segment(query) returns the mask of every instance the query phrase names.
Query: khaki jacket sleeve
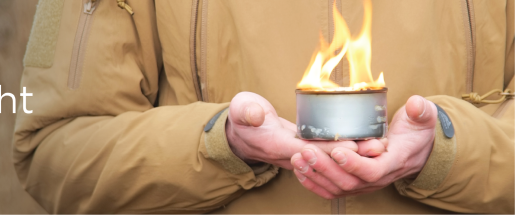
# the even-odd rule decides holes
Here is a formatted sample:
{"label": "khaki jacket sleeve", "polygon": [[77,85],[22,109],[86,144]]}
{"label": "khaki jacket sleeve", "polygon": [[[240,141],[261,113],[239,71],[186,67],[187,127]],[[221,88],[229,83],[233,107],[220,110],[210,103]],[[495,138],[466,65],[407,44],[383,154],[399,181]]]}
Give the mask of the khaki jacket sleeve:
{"label": "khaki jacket sleeve", "polygon": [[425,166],[415,180],[401,180],[394,183],[401,194],[418,200],[426,204],[447,210],[465,213],[513,213],[514,209],[514,115],[513,98],[505,103],[503,116],[495,118],[485,113],[468,102],[447,96],[433,96],[428,99],[439,105],[449,115],[455,130],[455,135],[451,140],[444,136],[441,126],[438,121],[433,150]]}
{"label": "khaki jacket sleeve", "polygon": [[[507,100],[500,104],[490,104],[478,108],[471,104],[460,99],[447,96],[433,96],[427,98],[439,105],[449,115],[455,130],[455,136],[451,139],[444,136],[440,122],[437,123],[433,149],[425,166],[415,180],[400,180],[395,183],[397,189],[402,195],[410,197],[429,205],[448,210],[465,213],[514,213],[514,173],[515,111],[513,98]],[[507,5],[506,54],[504,77],[504,88],[514,92],[514,36],[513,1],[508,1]]]}
{"label": "khaki jacket sleeve", "polygon": [[[13,152],[14,165],[23,187],[50,213],[203,213],[221,207],[247,190],[265,183],[277,173],[277,167],[269,166],[265,170],[253,171],[230,151],[224,136],[225,118],[220,118],[213,129],[207,133],[203,131],[204,127],[213,116],[226,108],[228,104],[213,104],[198,102],[185,105],[154,107],[158,93],[159,71],[162,67],[160,47],[156,24],[153,1],[129,1],[135,12],[133,16],[118,7],[115,1],[95,1],[93,13],[85,15],[82,1],[48,0],[39,3],[24,62],[25,66],[21,86],[34,95],[27,98],[27,108],[33,110],[33,114],[24,114],[20,106],[16,123]],[[175,89],[184,92],[192,89]]]}

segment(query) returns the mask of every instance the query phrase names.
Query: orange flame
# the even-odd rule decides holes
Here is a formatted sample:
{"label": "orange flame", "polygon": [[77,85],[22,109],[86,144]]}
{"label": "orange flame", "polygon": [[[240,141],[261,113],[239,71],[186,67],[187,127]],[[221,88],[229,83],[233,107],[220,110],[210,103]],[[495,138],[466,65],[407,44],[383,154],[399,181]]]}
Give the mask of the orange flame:
{"label": "orange flame", "polygon": [[[377,81],[373,80],[370,67],[371,61],[371,22],[372,8],[370,0],[364,0],[364,17],[362,29],[357,38],[351,38],[349,29],[344,19],[336,8],[336,4],[333,2],[333,18],[335,25],[335,31],[333,41],[328,45],[321,34],[320,39],[320,50],[314,54],[309,67],[307,68],[301,81],[297,86],[298,89],[330,90],[340,87],[329,79],[331,73],[347,52],[347,59],[350,65],[350,86],[352,90],[362,90],[372,88],[384,87],[385,85],[382,71]],[[339,54],[334,54],[339,50]]]}

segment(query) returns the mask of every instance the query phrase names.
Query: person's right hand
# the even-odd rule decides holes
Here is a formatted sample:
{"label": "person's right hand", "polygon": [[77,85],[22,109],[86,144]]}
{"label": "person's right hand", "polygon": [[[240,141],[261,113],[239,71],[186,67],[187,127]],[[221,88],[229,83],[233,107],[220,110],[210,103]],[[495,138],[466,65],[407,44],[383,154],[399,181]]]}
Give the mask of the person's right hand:
{"label": "person's right hand", "polygon": [[273,106],[264,98],[257,94],[248,92],[243,92],[236,95],[232,100],[229,109],[229,115],[226,124],[226,131],[227,139],[232,150],[237,156],[247,163],[266,162],[287,169],[292,170],[293,168],[290,162],[291,157],[296,153],[300,152],[305,145],[310,144],[314,144],[329,155],[333,149],[337,147],[344,147],[356,151],[360,154],[364,155],[368,155],[372,152],[377,155],[385,151],[385,147],[379,140],[360,147],[359,152],[357,144],[353,141],[307,141],[296,138],[296,125],[278,116]]}

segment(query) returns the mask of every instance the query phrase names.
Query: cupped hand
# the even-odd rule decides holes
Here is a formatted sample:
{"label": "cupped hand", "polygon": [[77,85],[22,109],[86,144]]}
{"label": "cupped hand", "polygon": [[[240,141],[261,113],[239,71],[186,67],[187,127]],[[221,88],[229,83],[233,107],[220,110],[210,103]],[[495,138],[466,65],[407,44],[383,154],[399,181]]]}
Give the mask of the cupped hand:
{"label": "cupped hand", "polygon": [[367,153],[354,151],[343,147],[337,147],[328,155],[316,145],[309,144],[304,147],[301,152],[293,155],[291,161],[295,168],[294,172],[303,186],[322,197],[329,199],[337,198],[342,196],[353,195],[371,192],[382,188],[402,178],[415,178],[424,166],[432,149],[437,119],[437,109],[433,103],[419,96],[412,96],[402,108],[395,114],[385,139],[362,141],[357,144],[360,149],[364,145],[376,144],[373,142],[383,142],[387,147],[387,151],[374,157],[360,156]]}
{"label": "cupped hand", "polygon": [[[310,143],[327,156],[336,148],[348,150],[350,152],[355,152],[359,149],[354,141],[307,141],[296,138],[296,125],[278,116],[273,106],[264,98],[257,94],[248,92],[243,92],[236,95],[232,100],[229,109],[229,115],[226,124],[226,133],[229,144],[233,152],[244,161],[248,163],[263,162],[273,164],[280,167],[288,169],[293,169],[289,159],[296,153],[300,153],[304,146]],[[367,151],[383,152],[386,148],[381,144],[372,144],[367,147]]]}

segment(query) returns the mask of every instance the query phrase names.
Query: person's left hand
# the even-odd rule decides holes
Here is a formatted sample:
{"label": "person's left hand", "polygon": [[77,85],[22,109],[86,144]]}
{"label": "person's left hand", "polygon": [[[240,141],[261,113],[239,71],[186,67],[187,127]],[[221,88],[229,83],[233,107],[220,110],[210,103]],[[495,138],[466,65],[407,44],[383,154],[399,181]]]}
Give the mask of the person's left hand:
{"label": "person's left hand", "polygon": [[[335,148],[332,152],[330,157],[316,146],[311,144],[304,147],[301,153],[294,154],[291,159],[295,174],[304,187],[322,197],[328,199],[371,192],[382,188],[401,178],[415,178],[424,166],[432,149],[437,119],[437,109],[433,103],[419,96],[412,96],[407,102],[395,115],[392,121],[386,138],[379,141],[387,144],[387,151],[375,157],[363,157],[359,155],[368,153],[364,152],[358,153],[345,148]],[[378,140],[359,141],[358,148],[362,146]],[[371,151],[370,156],[375,156]]]}

